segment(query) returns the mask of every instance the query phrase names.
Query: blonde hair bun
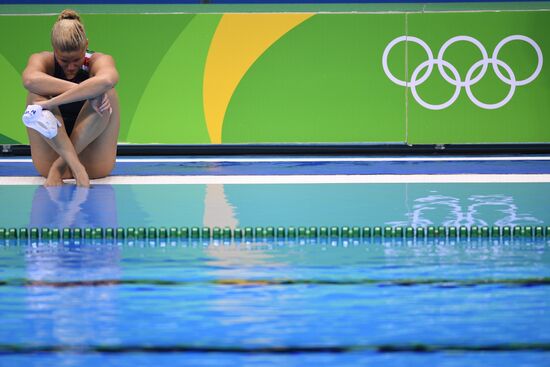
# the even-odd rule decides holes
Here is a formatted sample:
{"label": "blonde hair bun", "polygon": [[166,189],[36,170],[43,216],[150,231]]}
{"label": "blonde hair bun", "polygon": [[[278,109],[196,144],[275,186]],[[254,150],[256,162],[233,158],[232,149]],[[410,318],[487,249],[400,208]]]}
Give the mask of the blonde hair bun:
{"label": "blonde hair bun", "polygon": [[84,26],[81,21],[79,14],[75,11],[70,9],[66,9],[61,12],[53,26],[51,34],[51,40],[53,48],[60,51],[72,51],[85,49],[87,45],[87,38],[85,32]]}
{"label": "blonde hair bun", "polygon": [[71,9],[64,9],[60,14],[57,19],[57,21],[64,20],[62,19],[76,20],[79,22],[81,21],[80,18],[79,14],[75,11]]}

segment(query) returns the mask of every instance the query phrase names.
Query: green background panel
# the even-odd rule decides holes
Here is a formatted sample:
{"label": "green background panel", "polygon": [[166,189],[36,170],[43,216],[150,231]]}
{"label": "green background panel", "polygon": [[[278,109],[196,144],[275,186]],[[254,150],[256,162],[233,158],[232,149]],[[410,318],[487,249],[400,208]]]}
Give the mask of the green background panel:
{"label": "green background panel", "polygon": [[[289,32],[271,46],[256,62],[245,75],[230,101],[223,127],[223,143],[302,143],[405,142],[412,144],[471,143],[521,143],[550,141],[550,75],[546,61],[539,76],[530,84],[518,87],[509,103],[498,110],[485,110],[474,105],[467,97],[463,87],[457,101],[445,110],[433,111],[420,106],[413,98],[411,92],[389,80],[382,69],[382,51],[392,39],[407,34],[424,39],[436,55],[445,41],[456,35],[469,35],[481,41],[490,55],[499,41],[512,34],[521,34],[532,38],[539,44],[545,57],[550,55],[550,11],[535,11],[435,13],[318,14]],[[202,88],[205,60],[220,14],[119,14],[106,12],[102,14],[84,14],[83,18],[89,34],[90,49],[114,55],[121,78],[117,88],[122,106],[120,142],[142,143],[209,144],[204,118]],[[49,33],[56,15],[0,16],[0,107],[4,114],[0,130],[0,144],[28,143],[21,117],[24,108],[26,92],[22,85],[20,75],[31,53],[50,49]],[[410,43],[397,45],[389,55],[390,70],[400,79],[409,79],[416,66],[427,58],[420,46]],[[528,77],[536,65],[536,54],[528,45],[515,41],[502,49],[498,58],[510,65],[519,80]],[[481,102],[494,103],[506,95],[509,87],[490,70],[472,89]],[[462,42],[449,47],[444,59],[455,65],[463,79],[470,66],[480,58],[480,53],[473,45]],[[427,81],[417,88],[419,93],[429,103],[441,103],[451,96],[454,88],[435,70]],[[178,106],[175,116],[169,109]]]}
{"label": "green background panel", "polygon": [[[134,14],[114,15],[98,15],[90,14],[83,17],[89,40],[89,49],[113,55],[121,78],[116,88],[120,98],[121,108],[121,128],[119,141],[126,141],[129,125],[137,108],[142,94],[161,60],[176,38],[186,26],[192,15],[138,15]],[[28,58],[32,53],[51,50],[50,39],[50,30],[57,16],[5,16],[0,18],[0,53],[13,67],[20,74],[25,68]],[[6,95],[2,102],[9,106],[5,114],[6,122],[2,124],[2,134],[27,145],[28,141],[21,117],[25,107],[24,103],[26,92],[22,86],[20,76],[15,78],[10,68],[0,61],[0,72],[2,83],[2,93]],[[13,124],[13,129],[4,127]]]}
{"label": "green background panel", "polygon": [[[349,15],[317,15],[293,29],[267,50],[246,74],[233,96],[225,117],[223,129],[223,143],[309,142],[405,142],[405,92],[387,83],[381,68],[382,51],[389,41],[405,32],[404,15],[375,15],[369,14]],[[405,59],[402,53],[401,63]]]}
{"label": "green background panel", "polygon": [[183,15],[179,18],[188,17],[190,21],[186,28],[180,34],[159,64],[144,92],[130,126],[128,141],[136,143],[195,144],[206,144],[210,142],[204,116],[202,95],[204,67],[209,48],[210,41],[215,31],[221,15],[201,14],[203,15]]}
{"label": "green background panel", "polygon": [[0,53],[0,79],[2,86],[0,89],[0,110],[3,111],[2,116],[3,121],[1,125],[0,143],[17,144],[27,141],[27,133],[21,121],[21,116],[22,112],[25,108],[26,93],[24,89],[21,85],[21,81],[20,72],[14,68]]}
{"label": "green background panel", "polygon": [[[424,108],[414,100],[412,93],[408,94],[409,144],[457,143],[472,143],[545,142],[550,141],[550,127],[548,123],[550,114],[550,74],[547,66],[543,64],[542,72],[529,84],[517,87],[511,101],[499,109],[492,110],[482,109],[471,102],[463,87],[456,102],[446,109],[435,111]],[[512,13],[478,13],[408,14],[409,35],[418,37],[427,43],[436,57],[442,45],[453,36],[464,35],[473,37],[482,42],[490,58],[499,41],[510,35],[522,35],[532,38],[541,48],[543,56],[550,55],[550,39],[548,35],[550,12],[516,12]],[[528,78],[537,66],[537,55],[533,48],[525,42],[513,41],[503,47],[498,57],[510,66],[518,80]],[[485,103],[497,103],[509,94],[510,86],[499,80],[490,66],[485,76],[471,89],[475,97]],[[466,42],[458,42],[447,49],[444,59],[456,67],[463,81],[469,68],[482,57],[478,47]],[[435,68],[429,79],[418,87],[419,94],[426,101],[433,104],[443,103],[451,97],[455,87],[445,81]],[[420,46],[409,42],[408,75],[412,75],[417,65],[426,60],[426,55]],[[503,75],[508,75],[502,70]]]}
{"label": "green background panel", "polygon": [[[0,108],[2,108],[2,120],[0,133],[6,137],[0,143],[6,143],[13,141],[24,144],[28,144],[26,129],[21,120],[22,113],[25,109],[27,91],[22,87],[21,74],[24,69],[31,54],[50,49],[49,33],[55,17],[51,16],[23,17],[0,17]],[[42,38],[36,35],[43,35]]]}
{"label": "green background panel", "polygon": [[87,28],[91,49],[103,52],[111,55],[115,58],[120,76],[120,80],[117,86],[117,91],[120,97],[121,109],[121,129],[119,141],[127,141],[130,124],[139,106],[142,95],[159,64],[178,36],[191,20],[193,16],[168,14],[156,15],[131,15],[86,15],[83,19]]}

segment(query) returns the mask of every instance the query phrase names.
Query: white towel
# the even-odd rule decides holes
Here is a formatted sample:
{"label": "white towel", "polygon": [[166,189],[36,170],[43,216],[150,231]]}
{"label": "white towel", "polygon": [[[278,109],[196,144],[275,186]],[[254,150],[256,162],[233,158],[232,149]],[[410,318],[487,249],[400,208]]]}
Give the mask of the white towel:
{"label": "white towel", "polygon": [[43,110],[41,106],[37,105],[28,105],[23,115],[22,120],[25,125],[30,128],[34,129],[47,138],[51,139],[57,135],[57,128],[61,126],[61,124],[49,110]]}

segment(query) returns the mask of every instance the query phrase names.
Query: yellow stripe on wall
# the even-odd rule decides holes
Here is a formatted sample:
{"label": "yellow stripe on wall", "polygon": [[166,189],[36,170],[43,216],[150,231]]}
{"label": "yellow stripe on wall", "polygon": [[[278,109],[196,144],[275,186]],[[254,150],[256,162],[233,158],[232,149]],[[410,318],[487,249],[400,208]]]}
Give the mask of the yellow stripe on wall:
{"label": "yellow stripe on wall", "polygon": [[206,122],[211,143],[220,144],[222,139],[222,129],[224,117],[231,98],[240,81],[256,60],[273,44],[286,33],[313,15],[314,14],[225,14],[220,21],[211,43],[205,66],[203,89],[203,102]]}

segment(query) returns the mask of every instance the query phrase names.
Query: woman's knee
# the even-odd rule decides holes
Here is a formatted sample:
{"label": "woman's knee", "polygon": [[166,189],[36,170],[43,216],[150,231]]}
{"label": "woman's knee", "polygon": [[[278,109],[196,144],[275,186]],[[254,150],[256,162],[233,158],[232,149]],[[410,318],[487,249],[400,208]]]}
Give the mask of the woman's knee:
{"label": "woman's knee", "polygon": [[114,168],[115,162],[114,160],[111,162],[102,162],[102,164],[90,166],[91,167],[86,167],[87,172],[90,179],[96,179],[103,178],[111,174],[111,173]]}
{"label": "woman's knee", "polygon": [[115,90],[116,89],[110,89],[106,94],[108,98],[110,106],[110,108],[108,111],[110,116],[114,115],[119,113],[119,109],[118,96]]}
{"label": "woman's knee", "polygon": [[49,173],[49,171],[53,163],[54,162],[46,162],[43,160],[32,159],[33,163],[33,164],[35,168],[41,176],[47,178]]}
{"label": "woman's knee", "polygon": [[34,104],[39,101],[43,101],[49,99],[45,97],[31,92],[30,91],[27,95],[27,101],[26,99],[27,105]]}
{"label": "woman's knee", "polygon": [[108,96],[109,103],[111,106],[104,109],[100,110],[102,102],[92,101],[88,101],[84,104],[83,108],[79,117],[93,116],[96,121],[102,121],[106,123],[110,121],[113,111],[111,101],[112,99]]}

